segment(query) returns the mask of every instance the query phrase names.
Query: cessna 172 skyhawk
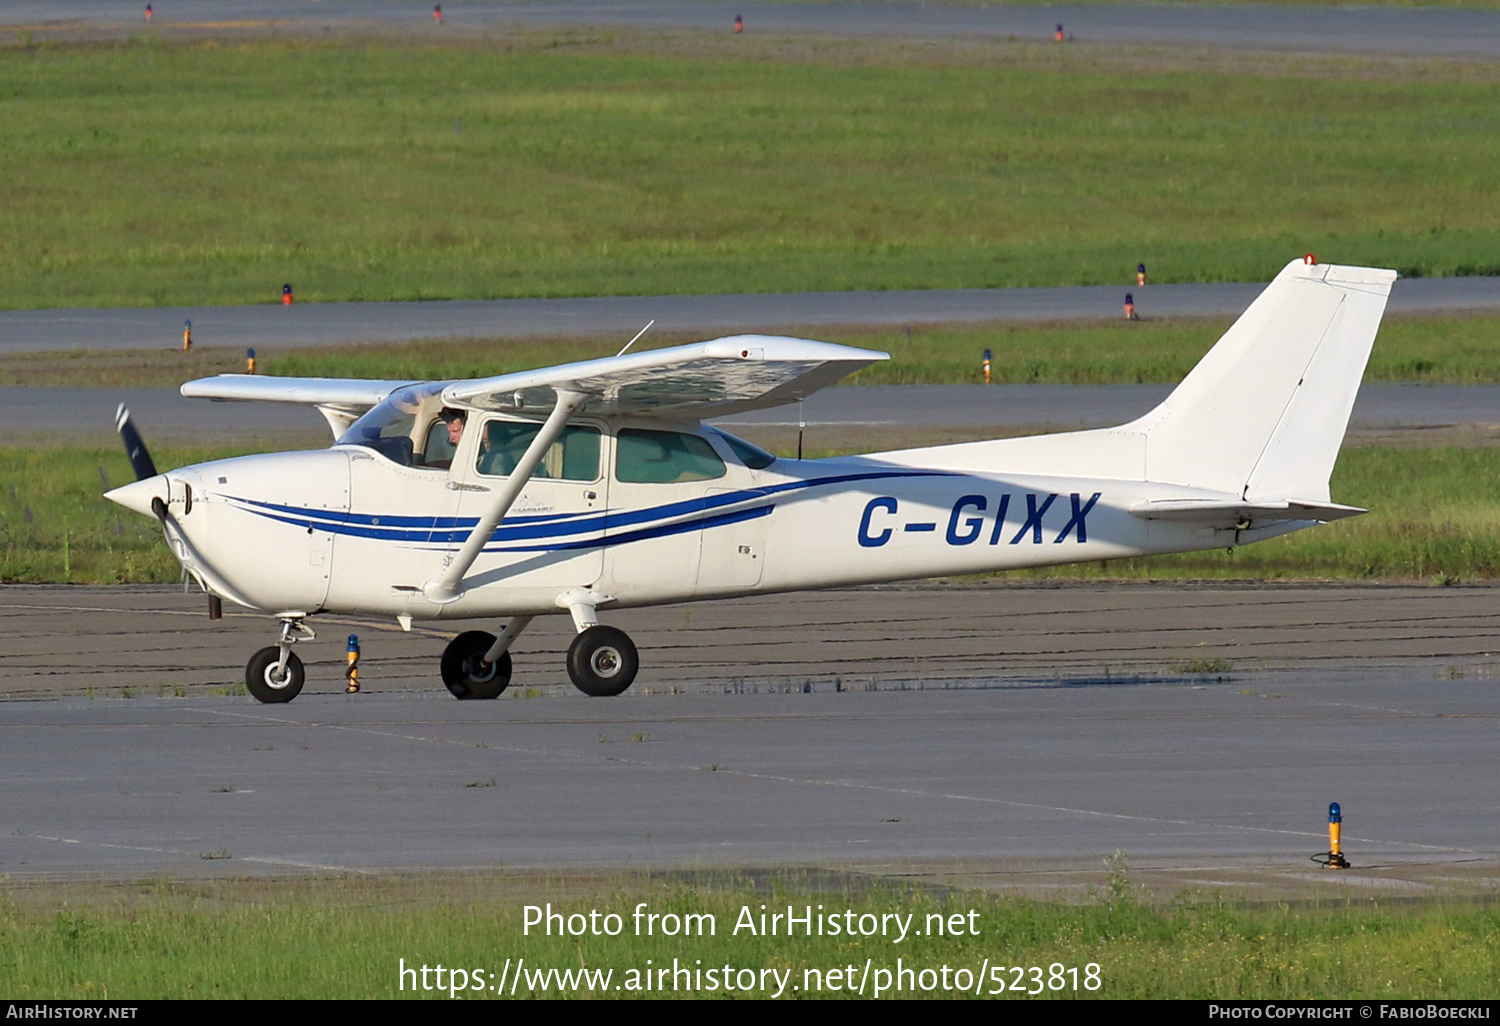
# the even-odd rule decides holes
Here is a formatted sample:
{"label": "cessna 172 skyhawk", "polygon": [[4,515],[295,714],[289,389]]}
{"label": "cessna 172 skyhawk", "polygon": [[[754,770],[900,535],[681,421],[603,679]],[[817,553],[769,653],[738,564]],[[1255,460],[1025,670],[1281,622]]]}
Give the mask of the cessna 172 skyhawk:
{"label": "cessna 172 skyhawk", "polygon": [[327,450],[243,456],[157,473],[123,407],[119,424],[139,480],[107,493],[117,503],[159,519],[175,556],[208,594],[212,616],[223,599],[271,614],[282,623],[279,644],[258,651],[247,666],[246,687],[262,702],[290,701],[303,686],[304,670],[291,644],[312,634],[303,621],[320,611],[392,616],[408,629],[413,620],[507,618],[498,636],[481,631],[459,633],[441,657],[441,678],[458,698],[495,698],[511,679],[510,645],[536,615],[567,611],[578,629],[566,661],[572,682],[589,695],[619,695],[637,675],[638,652],[625,632],[599,623],[600,610],[1235,546],[1365,511],[1330,502],[1329,480],[1395,271],[1315,264],[1310,257],[1287,266],[1162,404],[1123,427],[814,460],[777,459],[700,419],[796,401],[887,354],[793,338],[746,335],[475,380],[430,383],[224,375],[186,383],[185,397],[313,403],[327,418],[337,441]]}

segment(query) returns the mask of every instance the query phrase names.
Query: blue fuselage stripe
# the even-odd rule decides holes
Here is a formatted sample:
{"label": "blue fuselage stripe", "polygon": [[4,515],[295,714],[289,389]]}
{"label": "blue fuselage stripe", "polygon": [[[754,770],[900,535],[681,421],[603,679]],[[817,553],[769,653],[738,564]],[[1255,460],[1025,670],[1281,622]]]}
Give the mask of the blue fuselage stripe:
{"label": "blue fuselage stripe", "polygon": [[[712,515],[710,511],[822,486],[911,477],[951,476],[950,472],[914,470],[861,472],[726,492],[640,509],[506,517],[486,547],[486,551],[541,551],[620,544],[744,521],[768,514],[774,507],[774,503]],[[225,496],[242,509],[274,521],[346,536],[423,545],[449,546],[465,542],[479,518],[391,516],[292,506],[239,497]],[[569,536],[600,533],[606,537],[568,540]],[[515,542],[549,540],[547,544],[519,545]],[[655,522],[656,526],[632,530],[622,529]]]}

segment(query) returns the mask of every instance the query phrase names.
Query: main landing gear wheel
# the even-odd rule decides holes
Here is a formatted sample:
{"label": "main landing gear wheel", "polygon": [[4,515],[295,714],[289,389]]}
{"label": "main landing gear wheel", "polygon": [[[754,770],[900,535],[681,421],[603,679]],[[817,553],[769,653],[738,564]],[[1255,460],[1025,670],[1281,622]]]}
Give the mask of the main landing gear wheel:
{"label": "main landing gear wheel", "polygon": [[574,684],[587,695],[598,697],[616,696],[628,689],[638,672],[639,664],[637,649],[629,637],[624,632],[610,626],[594,625],[576,636],[569,649],[567,661],[568,672]]}
{"label": "main landing gear wheel", "polygon": [[270,646],[256,652],[249,661],[246,668],[246,686],[251,695],[263,703],[283,703],[291,701],[301,692],[305,679],[304,667],[300,658],[293,653],[288,653],[284,670],[279,675],[280,647]]}
{"label": "main landing gear wheel", "polygon": [[458,699],[493,699],[498,697],[509,685],[512,669],[512,660],[508,651],[492,664],[484,665],[481,659],[497,639],[494,635],[481,631],[468,631],[457,636],[446,648],[441,660],[441,675],[449,691]]}

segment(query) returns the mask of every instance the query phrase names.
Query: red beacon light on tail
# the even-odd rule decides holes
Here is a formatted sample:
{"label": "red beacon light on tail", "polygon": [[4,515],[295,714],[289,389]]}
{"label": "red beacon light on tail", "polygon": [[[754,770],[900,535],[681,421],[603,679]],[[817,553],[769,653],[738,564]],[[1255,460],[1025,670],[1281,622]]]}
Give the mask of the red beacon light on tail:
{"label": "red beacon light on tail", "polygon": [[1315,256],[1310,252],[1303,257],[1304,264],[1311,266],[1317,263]]}

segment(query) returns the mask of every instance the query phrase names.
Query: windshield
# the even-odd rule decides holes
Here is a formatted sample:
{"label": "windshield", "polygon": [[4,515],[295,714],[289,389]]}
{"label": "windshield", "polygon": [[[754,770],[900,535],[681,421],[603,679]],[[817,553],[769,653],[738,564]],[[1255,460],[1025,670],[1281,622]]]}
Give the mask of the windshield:
{"label": "windshield", "polygon": [[[372,449],[403,466],[428,466],[425,451],[431,426],[442,407],[440,394],[449,382],[433,382],[401,387],[352,424],[335,444],[357,445]],[[451,460],[451,449],[446,456]]]}

